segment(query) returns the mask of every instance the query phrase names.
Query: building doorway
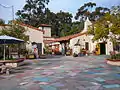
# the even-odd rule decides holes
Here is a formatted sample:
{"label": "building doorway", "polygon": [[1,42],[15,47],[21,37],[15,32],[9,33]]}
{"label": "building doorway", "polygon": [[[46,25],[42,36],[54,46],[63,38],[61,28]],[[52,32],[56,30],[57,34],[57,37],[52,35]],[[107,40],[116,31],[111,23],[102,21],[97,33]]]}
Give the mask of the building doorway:
{"label": "building doorway", "polygon": [[105,43],[99,43],[100,45],[100,54],[102,55],[106,54],[106,47]]}
{"label": "building doorway", "polygon": [[44,54],[42,52],[42,43],[37,43],[38,53],[40,55]]}
{"label": "building doorway", "polygon": [[89,43],[87,42],[85,42],[85,49],[88,50],[89,50]]}

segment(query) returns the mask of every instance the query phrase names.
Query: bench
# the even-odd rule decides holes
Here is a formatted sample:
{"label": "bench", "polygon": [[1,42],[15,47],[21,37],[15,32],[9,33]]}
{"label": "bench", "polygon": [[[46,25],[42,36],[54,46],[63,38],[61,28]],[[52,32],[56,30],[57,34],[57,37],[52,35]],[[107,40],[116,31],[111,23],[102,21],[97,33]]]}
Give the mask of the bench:
{"label": "bench", "polygon": [[18,62],[19,63],[24,61],[23,57],[22,59],[16,60],[1,60],[0,63],[0,69],[1,69],[0,73],[5,73],[9,75],[10,73],[10,69],[14,68],[18,66]]}
{"label": "bench", "polygon": [[8,76],[10,73],[10,69],[13,67],[6,65],[4,65],[4,64],[0,66],[1,71],[0,72],[0,73],[4,73],[5,72]]}

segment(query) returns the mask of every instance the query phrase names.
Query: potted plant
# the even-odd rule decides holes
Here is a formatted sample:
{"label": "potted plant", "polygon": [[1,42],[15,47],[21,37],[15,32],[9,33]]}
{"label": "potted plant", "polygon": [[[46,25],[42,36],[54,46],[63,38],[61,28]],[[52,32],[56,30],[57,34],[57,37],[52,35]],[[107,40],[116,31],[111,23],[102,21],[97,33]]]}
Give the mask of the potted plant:
{"label": "potted plant", "polygon": [[120,53],[117,53],[117,54],[113,51],[114,52],[110,52],[110,58],[107,59],[107,64],[113,65],[120,66]]}

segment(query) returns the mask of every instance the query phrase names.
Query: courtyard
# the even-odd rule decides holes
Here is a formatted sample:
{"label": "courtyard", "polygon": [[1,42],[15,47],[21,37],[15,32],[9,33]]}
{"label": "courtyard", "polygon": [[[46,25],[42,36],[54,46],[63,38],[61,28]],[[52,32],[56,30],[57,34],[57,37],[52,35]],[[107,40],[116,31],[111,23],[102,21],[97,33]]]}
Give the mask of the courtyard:
{"label": "courtyard", "polygon": [[62,56],[53,56],[46,59],[26,60],[20,65],[22,66],[15,68],[17,69],[12,70],[10,75],[0,75],[0,90],[120,90],[120,67],[113,66],[109,65],[107,65],[105,59],[107,56],[102,55],[100,56],[88,56],[82,57]]}

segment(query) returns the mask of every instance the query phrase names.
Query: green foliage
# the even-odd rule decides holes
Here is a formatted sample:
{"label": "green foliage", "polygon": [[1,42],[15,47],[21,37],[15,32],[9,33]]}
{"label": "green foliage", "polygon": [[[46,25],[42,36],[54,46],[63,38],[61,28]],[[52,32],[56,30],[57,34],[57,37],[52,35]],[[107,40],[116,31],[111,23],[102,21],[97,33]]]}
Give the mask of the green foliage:
{"label": "green foliage", "polygon": [[[29,38],[26,34],[25,36],[26,29],[24,27],[17,25],[10,25],[6,27],[5,27],[0,31],[0,35],[6,35],[11,36],[24,40],[25,44],[29,39]],[[13,44],[9,45],[10,48],[14,48],[15,49],[19,48],[18,51],[19,55],[22,54],[26,54],[23,52],[27,50],[24,50],[20,49],[21,45],[22,44],[14,45]]]}
{"label": "green foliage", "polygon": [[108,13],[103,17],[102,17],[98,20],[91,26],[89,27],[88,34],[90,34],[94,35],[93,40],[94,41],[102,40],[105,41],[109,38],[109,40],[110,38],[112,42],[116,42],[117,38],[118,35],[119,37],[120,33],[120,15],[112,15]]}
{"label": "green foliage", "polygon": [[119,54],[111,55],[111,59],[116,60],[120,60],[120,52]]}
{"label": "green foliage", "polygon": [[[20,22],[26,23],[35,27],[39,27],[41,23],[42,24],[50,24],[52,27],[52,36],[57,37],[59,37],[73,34],[78,33],[82,30],[83,30],[83,21],[87,18],[85,17],[89,17],[91,19],[89,20],[95,21],[104,16],[105,14],[110,12],[111,11],[107,8],[103,7],[96,7],[96,3],[91,3],[93,2],[86,3],[78,9],[78,13],[77,11],[75,18],[78,19],[80,18],[80,22],[79,23],[77,22],[72,22],[72,17],[74,16],[68,12],[61,11],[56,13],[50,11],[48,7],[47,9],[46,7],[50,0],[26,0],[26,4],[24,6],[22,10],[18,10],[16,14],[19,18],[17,18],[17,21]],[[103,29],[102,30],[100,34],[96,35],[99,37],[100,36],[104,37],[105,36],[107,38],[106,32],[107,33],[109,32]],[[100,28],[98,28],[98,31],[100,31]],[[103,32],[106,35],[102,35]],[[95,40],[97,39],[99,38],[95,38]],[[117,9],[112,10],[114,11]],[[104,27],[105,26],[101,27],[104,28]],[[98,27],[100,24],[97,26]],[[94,11],[93,9],[94,7]]]}
{"label": "green foliage", "polygon": [[0,35],[6,35],[11,36],[24,40],[26,43],[29,39],[27,35],[25,35],[26,29],[24,27],[17,25],[9,25],[9,27],[6,27],[2,28],[1,32],[0,30]]}
{"label": "green foliage", "polygon": [[115,15],[120,14],[120,6],[112,6],[111,9],[111,14],[117,14]]}
{"label": "green foliage", "polygon": [[56,13],[56,18],[53,19],[55,19],[55,23],[54,21],[52,25],[54,25],[55,28],[54,29],[56,33],[56,36],[66,36],[67,35],[66,32],[70,32],[69,31],[71,27],[72,21],[72,14],[71,14],[67,12],[59,11],[61,12]]}
{"label": "green foliage", "polygon": [[24,6],[22,10],[18,10],[16,14],[16,15],[20,17],[16,20],[20,22],[26,23],[33,26],[38,27],[41,25],[39,24],[48,24],[52,25],[52,35],[57,36],[64,36],[64,32],[65,33],[67,32],[69,28],[66,29],[66,27],[70,27],[70,25],[72,22],[72,14],[71,14],[67,12],[63,12],[61,11],[57,13],[56,14],[52,12],[47,8],[46,7],[46,6],[49,2],[49,0],[27,0],[25,5]]}
{"label": "green foliage", "polygon": [[18,10],[16,14],[17,15],[19,16],[19,21],[22,21],[28,24],[33,26],[37,26],[41,24],[42,23],[44,23],[44,19],[46,18],[46,14],[45,10],[46,12],[46,7],[45,7],[49,2],[49,0],[26,0],[26,4],[24,5],[23,10]]}
{"label": "green foliage", "polygon": [[49,49],[49,46],[45,46],[44,51],[45,54],[52,54],[52,50]]}
{"label": "green foliage", "polygon": [[[78,9],[78,13],[77,11],[75,18],[76,20],[80,18],[80,20],[85,20],[88,16],[89,18],[89,19],[93,21],[101,17],[102,16],[104,16],[106,12],[110,12],[111,11],[107,8],[101,7],[96,7],[96,3],[88,2],[90,3],[86,3]],[[95,11],[92,10],[93,6],[95,9]]]}
{"label": "green foliage", "polygon": [[84,22],[82,21],[80,22],[73,22],[71,26],[71,30],[70,28],[69,32],[65,33],[68,35],[70,35],[78,33],[82,31],[84,27]]}
{"label": "green foliage", "polygon": [[2,19],[0,19],[0,25],[6,24],[4,23],[6,22]]}

